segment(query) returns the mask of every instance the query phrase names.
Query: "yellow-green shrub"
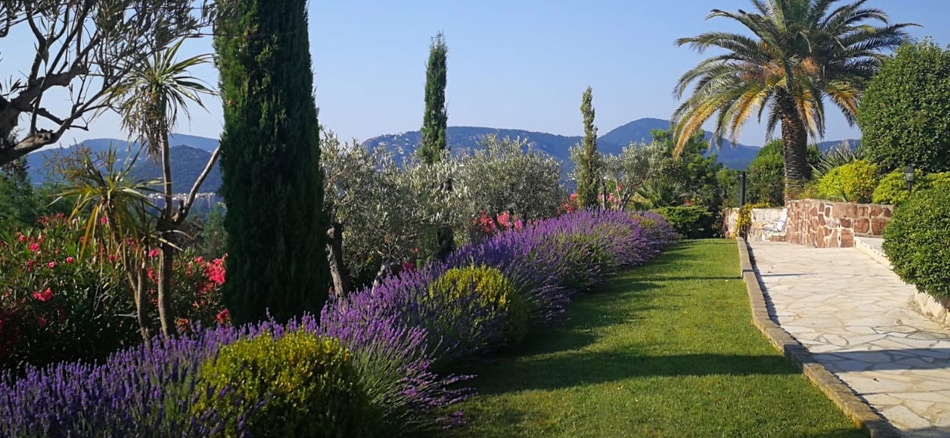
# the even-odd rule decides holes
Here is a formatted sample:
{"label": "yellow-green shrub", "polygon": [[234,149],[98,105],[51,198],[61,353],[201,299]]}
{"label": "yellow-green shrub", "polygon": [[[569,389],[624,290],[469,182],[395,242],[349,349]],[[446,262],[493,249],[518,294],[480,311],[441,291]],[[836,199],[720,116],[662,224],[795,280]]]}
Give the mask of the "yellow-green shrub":
{"label": "yellow-green shrub", "polygon": [[[500,270],[485,266],[470,266],[449,269],[434,282],[430,289],[430,294],[451,294],[456,297],[466,296],[472,292],[477,293],[479,304],[488,312],[482,317],[474,319],[474,324],[478,325],[495,320],[499,314],[504,314],[504,326],[502,330],[502,337],[508,346],[515,346],[524,339],[528,328],[528,313],[527,302]],[[492,330],[492,327],[485,327],[484,330]]]}
{"label": "yellow-green shrub", "polygon": [[864,203],[871,201],[873,193],[878,183],[877,166],[865,160],[856,160],[838,167],[828,172],[818,183],[819,196],[825,199]]}
{"label": "yellow-green shrub", "polygon": [[[210,359],[202,365],[201,375],[207,389],[196,407],[198,413],[211,409],[220,412],[238,409],[243,412],[249,406],[262,403],[244,422],[254,437],[370,437],[373,421],[367,398],[360,387],[358,377],[348,352],[336,339],[316,336],[303,330],[287,333],[275,340],[271,334],[266,332],[256,337],[239,341],[221,348],[216,359]],[[239,424],[230,424],[220,435],[230,437],[239,435]],[[225,398],[217,396],[226,388],[232,389]]]}
{"label": "yellow-green shrub", "polygon": [[[882,204],[888,204],[897,205],[902,203],[909,197],[910,193],[907,189],[907,182],[906,182],[903,168],[890,173],[883,178],[875,189],[872,198],[872,202]],[[915,173],[915,182],[913,188],[915,192],[918,191],[936,187],[950,187],[950,172],[937,173],[924,175],[921,171],[917,170]]]}

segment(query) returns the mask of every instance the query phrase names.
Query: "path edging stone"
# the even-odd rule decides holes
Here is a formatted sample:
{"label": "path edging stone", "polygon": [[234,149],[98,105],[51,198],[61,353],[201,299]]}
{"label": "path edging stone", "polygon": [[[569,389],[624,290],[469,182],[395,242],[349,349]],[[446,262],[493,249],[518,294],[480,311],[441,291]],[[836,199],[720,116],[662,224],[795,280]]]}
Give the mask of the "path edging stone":
{"label": "path edging stone", "polygon": [[900,431],[875,411],[836,376],[815,360],[812,354],[799,342],[773,320],[769,314],[764,292],[761,287],[760,278],[753,264],[749,246],[744,238],[738,237],[737,241],[740,259],[741,276],[746,283],[754,325],[767,337],[772,345],[777,349],[831,400],[857,425],[861,427],[871,438],[895,438],[903,436]]}

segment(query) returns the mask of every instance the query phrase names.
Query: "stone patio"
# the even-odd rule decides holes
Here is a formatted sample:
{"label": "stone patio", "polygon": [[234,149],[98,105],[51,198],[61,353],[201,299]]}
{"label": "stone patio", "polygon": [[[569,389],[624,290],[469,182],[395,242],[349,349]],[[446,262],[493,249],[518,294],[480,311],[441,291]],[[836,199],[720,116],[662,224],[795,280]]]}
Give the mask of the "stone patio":
{"label": "stone patio", "polygon": [[787,243],[751,241],[755,267],[767,297],[772,318],[811,352],[815,359],[836,375],[856,393],[908,437],[950,437],[950,329],[927,318],[915,311],[911,301],[916,289],[904,283],[884,265],[864,251],[854,248],[815,249]]}

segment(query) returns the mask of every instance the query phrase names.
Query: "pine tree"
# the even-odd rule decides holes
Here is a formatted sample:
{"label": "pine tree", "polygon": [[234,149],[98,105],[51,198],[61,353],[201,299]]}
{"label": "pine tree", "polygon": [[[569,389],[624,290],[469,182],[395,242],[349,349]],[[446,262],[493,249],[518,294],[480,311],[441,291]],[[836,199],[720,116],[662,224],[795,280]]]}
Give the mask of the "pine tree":
{"label": "pine tree", "polygon": [[596,147],[597,129],[594,125],[595,111],[592,105],[592,90],[589,86],[583,94],[580,110],[583,116],[585,134],[578,159],[575,163],[577,178],[578,205],[584,208],[596,208],[598,191],[600,182],[600,164],[599,155]]}
{"label": "pine tree", "polygon": [[322,179],[319,163],[319,133],[307,29],[306,0],[227,0],[218,5],[221,12],[216,24],[214,45],[217,55],[225,123],[221,141],[222,192],[228,211],[225,220],[228,254],[228,279],[224,286],[224,300],[236,325],[261,320],[269,312],[276,320],[283,321],[306,312],[317,313],[326,301],[329,281],[325,243],[326,224],[321,212],[323,200]]}
{"label": "pine tree", "polygon": [[447,148],[446,136],[447,122],[447,111],[445,105],[445,90],[447,79],[447,47],[441,32],[431,41],[427,67],[425,91],[425,110],[423,124],[421,129],[422,143],[418,152],[422,161],[430,164],[439,160],[442,152]]}

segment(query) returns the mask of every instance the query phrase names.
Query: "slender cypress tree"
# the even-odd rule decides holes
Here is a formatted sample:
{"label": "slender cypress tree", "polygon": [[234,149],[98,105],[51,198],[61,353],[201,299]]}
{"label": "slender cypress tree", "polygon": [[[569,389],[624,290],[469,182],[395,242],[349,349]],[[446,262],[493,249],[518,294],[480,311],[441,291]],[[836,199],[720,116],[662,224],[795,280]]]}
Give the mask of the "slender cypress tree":
{"label": "slender cypress tree", "polygon": [[306,8],[307,0],[225,0],[219,2],[220,14],[216,23],[214,45],[217,56],[225,123],[221,140],[222,194],[229,209],[225,219],[228,253],[228,277],[223,290],[224,300],[235,324],[262,320],[268,313],[280,322],[308,311],[317,314],[327,299],[329,277],[325,247],[326,224],[321,212],[324,198],[319,160],[319,132],[313,87],[313,75],[309,50]]}
{"label": "slender cypress tree", "polygon": [[425,110],[423,124],[421,129],[422,143],[418,152],[422,161],[430,164],[439,160],[441,154],[447,147],[446,137],[447,121],[447,111],[445,105],[445,89],[447,81],[447,47],[441,32],[431,41],[426,75],[425,96]]}
{"label": "slender cypress tree", "polygon": [[578,204],[584,208],[596,208],[600,174],[599,163],[599,155],[596,147],[597,129],[594,125],[595,111],[592,105],[592,90],[589,86],[583,94],[580,110],[583,116],[585,134],[579,159],[576,163]]}

